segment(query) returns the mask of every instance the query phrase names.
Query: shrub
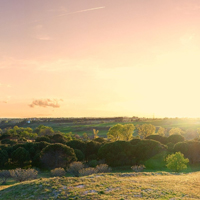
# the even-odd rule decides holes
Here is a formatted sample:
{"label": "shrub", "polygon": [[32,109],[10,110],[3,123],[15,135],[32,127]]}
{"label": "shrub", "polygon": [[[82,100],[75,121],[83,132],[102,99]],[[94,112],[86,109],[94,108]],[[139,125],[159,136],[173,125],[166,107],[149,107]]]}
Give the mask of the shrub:
{"label": "shrub", "polygon": [[166,165],[168,169],[170,169],[174,171],[178,172],[182,170],[187,168],[187,165],[186,165],[189,161],[189,159],[187,158],[185,159],[183,154],[181,152],[177,152],[174,154],[168,155],[168,157],[166,159],[167,165]]}
{"label": "shrub", "polygon": [[85,153],[86,147],[86,143],[83,141],[79,140],[75,139],[77,140],[72,140],[66,143],[66,145],[74,149],[79,149],[80,150],[84,153]]}
{"label": "shrub", "polygon": [[19,182],[25,181],[28,180],[36,179],[38,174],[38,173],[39,172],[34,169],[24,169],[18,168],[14,170],[10,170],[11,177],[15,180]]}
{"label": "shrub", "polygon": [[74,151],[76,155],[78,161],[83,161],[85,157],[82,151],[78,149],[74,149]]}
{"label": "shrub", "polygon": [[97,173],[97,169],[89,167],[90,168],[84,168],[80,170],[79,171],[79,175],[81,176],[85,176]]}
{"label": "shrub", "polygon": [[179,142],[182,142],[186,139],[181,135],[170,135],[167,139],[167,143],[169,143],[170,142],[175,144]]}
{"label": "shrub", "polygon": [[146,167],[143,165],[135,165],[130,168],[135,172],[139,172],[143,171]]}
{"label": "shrub", "polygon": [[110,172],[113,170],[106,164],[101,164],[96,166],[97,173],[103,173]]}
{"label": "shrub", "polygon": [[91,162],[90,160],[88,164],[89,166],[90,167],[96,167],[98,165],[98,161],[96,160],[91,160]]}
{"label": "shrub", "polygon": [[37,137],[35,140],[35,142],[39,142],[44,141],[50,143],[50,138],[47,136],[40,136],[42,137]]}
{"label": "shrub", "polygon": [[80,170],[83,169],[84,166],[82,162],[74,162],[70,164],[68,170],[67,171],[71,174],[76,177],[79,177],[80,174],[79,173]]}
{"label": "shrub", "polygon": [[56,168],[52,170],[51,171],[51,175],[54,177],[60,177],[65,176],[66,172],[65,172],[64,168]]}
{"label": "shrub", "polygon": [[3,170],[1,171],[0,172],[0,177],[2,180],[2,185],[5,184],[6,184],[7,179],[11,177],[10,172],[9,170]]}

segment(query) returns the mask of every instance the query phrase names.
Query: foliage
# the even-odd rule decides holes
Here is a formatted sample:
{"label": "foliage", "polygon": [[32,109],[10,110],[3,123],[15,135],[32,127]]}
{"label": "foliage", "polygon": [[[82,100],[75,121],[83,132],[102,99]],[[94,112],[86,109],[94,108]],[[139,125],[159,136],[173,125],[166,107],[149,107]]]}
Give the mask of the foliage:
{"label": "foliage", "polygon": [[176,152],[175,154],[168,155],[167,159],[166,157],[167,168],[172,170],[178,172],[182,170],[187,168],[187,165],[186,165],[189,161],[189,159],[183,157],[185,156],[180,152]]}
{"label": "foliage", "polygon": [[190,163],[195,164],[200,162],[200,142],[198,141],[192,140],[194,141],[190,141],[180,142],[174,145],[174,152],[179,152],[179,151],[184,154],[185,157],[189,159]]}
{"label": "foliage", "polygon": [[146,167],[143,165],[135,165],[130,168],[135,172],[139,172],[143,171]]}
{"label": "foliage", "polygon": [[182,135],[184,133],[181,129],[177,127],[178,128],[172,128],[169,132],[170,137],[172,135]]}
{"label": "foliage", "polygon": [[128,141],[130,141],[131,140],[133,136],[132,135],[135,129],[135,126],[132,124],[125,124],[124,126],[123,124],[122,130],[122,134],[123,140]]}
{"label": "foliage", "polygon": [[29,161],[30,159],[30,155],[28,151],[24,148],[22,147],[18,147],[12,154],[12,158],[13,162],[17,163],[17,164],[21,166],[19,167],[23,167],[24,166],[24,162]]}
{"label": "foliage", "polygon": [[99,130],[93,129],[94,139],[98,138],[98,135],[97,135],[99,132]]}
{"label": "foliage", "polygon": [[8,157],[9,159],[8,154],[6,150],[0,150],[0,166],[3,167],[4,167],[7,162],[8,162]]}
{"label": "foliage", "polygon": [[166,129],[162,127],[159,127],[158,132],[157,130],[157,134],[161,136],[165,136]]}
{"label": "foliage", "polygon": [[74,149],[74,151],[76,155],[78,161],[83,161],[85,157],[85,156],[82,151],[78,149]]}
{"label": "foliage", "polygon": [[123,125],[119,124],[117,124],[115,125],[109,129],[108,133],[107,134],[107,138],[112,141],[116,141],[124,139],[123,138],[122,133],[122,129]]}
{"label": "foliage", "polygon": [[54,143],[59,143],[66,144],[66,143],[68,140],[64,137],[65,136],[60,133],[56,133],[58,134],[54,134],[53,136],[50,136],[51,142]]}
{"label": "foliage", "polygon": [[172,134],[174,135],[170,135],[167,139],[167,143],[169,143],[170,142],[175,144],[179,142],[183,142],[185,139],[182,135],[178,135]]}
{"label": "foliage", "polygon": [[66,145],[74,149],[78,149],[82,151],[84,153],[85,153],[86,147],[86,143],[84,141],[78,140],[72,140],[68,142],[67,141]]}
{"label": "foliage", "polygon": [[91,160],[95,158],[96,159],[98,152],[98,151],[101,146],[102,145],[98,142],[92,141],[88,142],[87,142],[86,146],[86,150],[85,155],[86,161]]}
{"label": "foliage", "polygon": [[107,142],[107,140],[106,139],[102,137],[97,137],[99,138],[93,139],[93,141],[101,143],[101,144]]}
{"label": "foliage", "polygon": [[152,135],[148,136],[144,139],[149,139],[157,141],[163,144],[166,144],[168,140],[168,138],[160,135]]}
{"label": "foliage", "polygon": [[130,165],[134,164],[135,160],[135,146],[133,145],[130,144],[132,143],[125,141],[115,141],[117,142],[107,143],[100,147],[98,154],[99,158],[104,159],[105,159],[106,164],[110,165],[108,166],[114,166],[112,167],[119,166]]}
{"label": "foliage", "polygon": [[92,160],[88,162],[89,167],[96,167],[98,165],[98,161],[96,160]]}
{"label": "foliage", "polygon": [[97,173],[105,173],[110,172],[113,170],[106,164],[101,164],[96,166]]}
{"label": "foliage", "polygon": [[90,167],[88,168],[84,168],[80,170],[79,171],[79,175],[82,176],[86,176],[97,173],[97,169]]}
{"label": "foliage", "polygon": [[35,141],[35,142],[39,142],[44,141],[50,143],[51,141],[49,137],[47,136],[40,136],[42,137],[37,137]]}
{"label": "foliage", "polygon": [[141,124],[143,125],[138,125],[136,126],[138,130],[138,134],[141,136],[143,137],[141,138],[146,138],[146,137],[155,133],[156,127],[154,125],[150,124]]}
{"label": "foliage", "polygon": [[34,169],[24,169],[18,168],[14,170],[10,170],[11,177],[15,180],[19,182],[25,181],[28,180],[36,179],[38,174],[38,171]]}
{"label": "foliage", "polygon": [[52,169],[61,167],[65,167],[72,162],[77,160],[76,156],[73,149],[66,145],[61,144],[57,143],[58,144],[53,144],[49,145],[42,150],[40,156],[41,154],[41,160],[44,165],[48,168]]}
{"label": "foliage", "polygon": [[52,170],[51,171],[51,175],[54,177],[60,177],[65,176],[66,172],[64,169],[65,168],[56,168]]}
{"label": "foliage", "polygon": [[2,185],[5,184],[6,184],[7,179],[11,177],[10,172],[9,170],[1,170],[0,173],[0,179],[2,179]]}
{"label": "foliage", "polygon": [[109,129],[108,133],[107,134],[107,138],[111,140],[112,141],[124,140],[127,141],[131,140],[133,136],[132,135],[134,131],[135,127],[133,124],[127,124],[123,125],[121,124],[117,124],[115,125]]}
{"label": "foliage", "polygon": [[79,177],[80,174],[79,173],[80,170],[84,168],[84,166],[82,162],[72,162],[69,166],[69,167],[67,171],[71,174],[76,177]]}

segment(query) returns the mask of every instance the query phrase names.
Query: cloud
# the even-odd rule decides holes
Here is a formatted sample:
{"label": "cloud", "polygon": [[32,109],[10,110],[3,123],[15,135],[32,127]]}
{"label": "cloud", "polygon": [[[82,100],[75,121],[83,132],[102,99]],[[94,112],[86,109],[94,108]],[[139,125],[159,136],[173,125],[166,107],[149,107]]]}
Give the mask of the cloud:
{"label": "cloud", "polygon": [[60,99],[58,100],[56,99],[52,99],[54,100],[48,99],[36,99],[38,100],[34,100],[31,104],[28,105],[32,108],[36,107],[34,106],[44,107],[44,108],[48,107],[59,108],[60,106],[59,102],[64,100]]}
{"label": "cloud", "polygon": [[70,12],[63,14],[62,14],[58,16],[62,16],[69,15],[79,13],[91,11],[102,9],[106,8],[104,7],[106,6],[102,7],[98,7],[87,9],[77,11],[71,12]]}
{"label": "cloud", "polygon": [[4,84],[0,83],[0,87],[11,87],[11,85],[9,84]]}
{"label": "cloud", "polygon": [[5,103],[5,104],[9,102],[5,101],[1,101],[1,103]]}

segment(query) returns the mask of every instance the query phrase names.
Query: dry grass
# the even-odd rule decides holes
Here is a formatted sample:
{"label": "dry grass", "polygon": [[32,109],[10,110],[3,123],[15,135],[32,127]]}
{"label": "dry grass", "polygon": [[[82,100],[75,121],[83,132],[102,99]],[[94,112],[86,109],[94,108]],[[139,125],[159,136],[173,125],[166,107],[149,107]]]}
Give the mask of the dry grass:
{"label": "dry grass", "polygon": [[172,174],[164,172],[151,173],[143,172],[137,173],[97,174],[79,178],[68,177],[56,178],[39,179],[16,184],[7,188],[1,188],[0,195],[0,199],[41,199],[88,199],[98,199],[111,200],[117,199],[121,200],[140,199],[178,199],[200,199],[200,172],[198,172],[187,174]]}

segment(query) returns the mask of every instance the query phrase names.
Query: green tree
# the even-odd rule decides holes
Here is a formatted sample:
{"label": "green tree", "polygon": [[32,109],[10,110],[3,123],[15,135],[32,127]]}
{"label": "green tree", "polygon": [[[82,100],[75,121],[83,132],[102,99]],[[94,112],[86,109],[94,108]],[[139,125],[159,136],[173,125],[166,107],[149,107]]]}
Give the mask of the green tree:
{"label": "green tree", "polygon": [[155,133],[156,127],[154,125],[150,124],[143,124],[141,125],[137,125],[138,133],[138,134],[144,138],[146,138],[146,137]]}
{"label": "green tree", "polygon": [[189,159],[188,158],[184,158],[184,156],[181,152],[177,152],[174,154],[168,155],[168,157],[166,159],[167,165],[166,165],[168,169],[170,169],[174,171],[178,172],[182,170],[187,168],[187,164],[189,161]]}
{"label": "green tree", "polygon": [[98,138],[98,135],[97,135],[99,132],[99,130],[93,129],[94,139]]}
{"label": "green tree", "polygon": [[179,128],[173,128],[169,131],[169,135],[182,135],[184,132]]}
{"label": "green tree", "polygon": [[122,131],[122,136],[125,141],[128,141],[132,139],[133,137],[133,133],[135,129],[135,126],[132,124],[125,124],[124,126],[123,124]]}
{"label": "green tree", "polygon": [[77,160],[75,153],[73,149],[66,145],[61,144],[57,143],[58,144],[53,144],[49,145],[42,150],[40,155],[42,163],[48,168],[52,169],[61,167],[63,167],[61,168],[68,167],[66,166],[72,162]]}
{"label": "green tree", "polygon": [[119,124],[117,124],[115,125],[109,129],[109,130],[107,134],[107,138],[111,140],[111,141],[115,141],[122,140],[123,138],[122,132],[123,128],[123,125]]}
{"label": "green tree", "polygon": [[160,126],[157,132],[157,134],[161,136],[165,136],[165,128],[161,127]]}
{"label": "green tree", "polygon": [[24,165],[24,161],[25,162],[30,160],[30,155],[28,151],[24,148],[22,147],[18,147],[12,154],[12,160],[16,163],[21,167],[25,166]]}

